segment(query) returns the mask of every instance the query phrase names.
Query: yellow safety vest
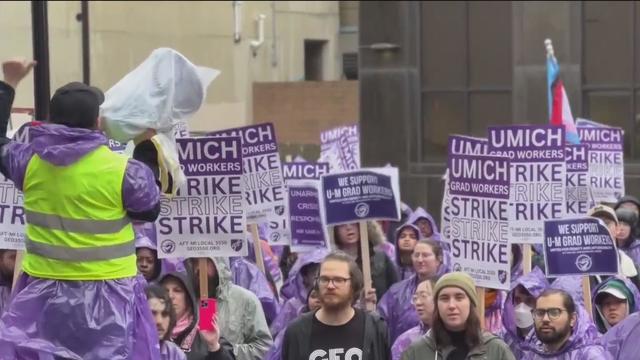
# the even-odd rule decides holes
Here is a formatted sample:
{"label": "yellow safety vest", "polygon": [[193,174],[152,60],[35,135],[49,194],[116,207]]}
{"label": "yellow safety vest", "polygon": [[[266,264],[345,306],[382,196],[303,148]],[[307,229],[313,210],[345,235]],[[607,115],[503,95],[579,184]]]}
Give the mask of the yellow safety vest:
{"label": "yellow safety vest", "polygon": [[128,158],[112,152],[105,146],[100,146],[69,166],[56,166],[34,155],[28,165],[24,180],[24,206],[27,220],[25,245],[26,250],[22,266],[27,274],[41,278],[64,280],[106,280],[135,276],[137,271],[133,227],[123,206],[122,189]]}

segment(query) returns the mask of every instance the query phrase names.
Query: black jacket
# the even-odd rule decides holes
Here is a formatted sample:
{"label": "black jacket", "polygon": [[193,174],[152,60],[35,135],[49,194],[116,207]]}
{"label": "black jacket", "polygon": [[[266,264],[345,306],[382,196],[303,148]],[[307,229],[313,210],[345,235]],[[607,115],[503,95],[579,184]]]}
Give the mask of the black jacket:
{"label": "black jacket", "polygon": [[[315,312],[302,315],[288,326],[285,332],[282,350],[282,360],[297,360],[306,359],[311,350],[310,345],[311,331],[313,319]],[[365,331],[364,340],[363,359],[370,360],[391,360],[390,347],[387,328],[383,319],[374,313],[365,313],[366,318],[365,323]]]}

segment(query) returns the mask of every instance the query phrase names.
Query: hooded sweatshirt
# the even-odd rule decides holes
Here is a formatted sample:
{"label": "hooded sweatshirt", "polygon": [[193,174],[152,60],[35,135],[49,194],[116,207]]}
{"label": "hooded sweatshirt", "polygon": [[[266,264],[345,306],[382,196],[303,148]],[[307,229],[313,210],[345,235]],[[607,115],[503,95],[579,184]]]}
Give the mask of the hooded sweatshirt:
{"label": "hooded sweatshirt", "polygon": [[[617,210],[624,203],[631,203],[637,206],[640,211],[640,201],[637,197],[630,195],[625,195],[618,201],[614,207],[614,210]],[[636,237],[640,237],[640,222],[637,223],[635,229],[632,229],[632,234]],[[636,259],[636,257],[632,256],[632,258]],[[637,251],[640,252],[640,250]]]}
{"label": "hooded sweatshirt", "polygon": [[[500,338],[488,332],[483,332],[481,338],[481,343],[470,350],[466,358],[470,360],[482,360],[486,359],[497,360],[514,360],[516,359],[507,346]],[[401,360],[421,360],[425,359],[432,360],[445,360],[451,353],[454,349],[453,345],[442,348],[437,346],[430,330],[427,334],[412,344],[402,355]]]}
{"label": "hooded sweatshirt", "polygon": [[[377,299],[381,299],[386,292],[392,285],[398,281],[398,276],[396,268],[391,259],[382,251],[373,251],[374,248],[385,241],[383,232],[379,225],[372,221],[367,221],[368,234],[368,238],[370,246],[370,258],[371,268],[372,286],[376,291]],[[340,249],[335,242],[337,236],[332,236],[331,249]],[[360,256],[356,260],[360,268],[362,268]]]}
{"label": "hooded sweatshirt", "polygon": [[[409,218],[407,222],[416,225],[420,219],[424,219],[428,220],[431,226],[432,232],[430,239],[435,241],[439,243],[443,250],[443,266],[438,274],[439,276],[449,272],[451,269],[452,259],[449,244],[444,241],[438,229],[437,223],[436,223],[431,215],[422,208],[418,206]],[[422,239],[422,236],[419,238]]]}
{"label": "hooded sweatshirt", "polygon": [[233,352],[237,360],[253,360],[262,359],[273,343],[260,302],[254,293],[232,283],[232,277],[227,258],[216,257],[212,259],[216,267],[218,276],[218,286],[216,290],[217,308],[217,323],[221,333],[233,346]]}
{"label": "hooded sweatshirt", "polygon": [[601,342],[611,359],[619,360],[634,359],[638,359],[640,352],[640,328],[640,313],[637,312],[630,315],[603,335]]}
{"label": "hooded sweatshirt", "polygon": [[[172,272],[161,277],[160,281],[161,283],[170,278],[175,279],[180,282],[185,289],[188,296],[186,300],[189,302],[189,306],[192,312],[192,319],[185,329],[171,339],[186,355],[187,360],[229,360],[233,359],[232,350],[231,345],[221,337],[220,344],[220,350],[214,353],[208,351],[206,342],[197,329],[198,323],[198,314],[199,304],[196,297],[194,289],[186,274],[182,272]],[[176,351],[169,345],[164,345],[164,351],[169,355]],[[221,316],[217,315],[218,323],[221,336],[226,337],[222,331],[221,322]]]}
{"label": "hooded sweatshirt", "polygon": [[557,351],[550,353],[546,351],[544,345],[537,337],[534,331],[530,332],[525,341],[528,345],[523,355],[522,359],[527,360],[550,359],[565,360],[585,360],[608,359],[607,355],[599,341],[599,334],[595,325],[591,320],[589,315],[584,308],[584,302],[582,298],[581,282],[579,276],[563,276],[555,280],[550,287],[551,288],[564,290],[572,296],[576,305],[576,309],[577,317],[575,325],[566,343]]}
{"label": "hooded sweatshirt", "polygon": [[634,285],[625,277],[616,276],[609,278],[598,285],[592,292],[592,304],[593,318],[600,333],[604,334],[611,328],[608,324],[602,313],[602,309],[596,302],[598,294],[602,289],[615,282],[615,287],[619,289],[627,296],[628,312],[629,315],[638,311],[640,304],[640,292],[635,285]]}
{"label": "hooded sweatshirt", "polygon": [[537,298],[541,293],[550,286],[545,276],[540,269],[536,267],[531,272],[512,281],[511,288],[506,297],[503,308],[502,317],[502,321],[503,327],[501,336],[508,345],[517,359],[522,358],[523,348],[527,346],[525,339],[519,336],[515,318],[514,301],[514,297],[515,289],[518,285],[522,285],[531,295]]}
{"label": "hooded sweatshirt", "polygon": [[285,282],[281,290],[282,295],[286,292],[289,298],[285,302],[282,307],[281,311],[271,325],[270,328],[271,333],[274,338],[289,325],[288,324],[300,315],[306,306],[309,289],[304,286],[302,273],[305,268],[315,264],[319,265],[329,252],[322,249],[315,251],[301,254],[291,269],[289,278]]}

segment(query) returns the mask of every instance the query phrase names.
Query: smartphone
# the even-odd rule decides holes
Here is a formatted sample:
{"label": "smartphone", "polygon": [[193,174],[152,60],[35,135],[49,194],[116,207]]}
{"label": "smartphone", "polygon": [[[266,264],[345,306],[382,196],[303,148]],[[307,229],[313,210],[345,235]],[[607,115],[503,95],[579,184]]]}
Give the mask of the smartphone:
{"label": "smartphone", "polygon": [[217,303],[216,299],[206,299],[200,300],[199,317],[199,330],[206,331],[213,331],[216,329],[213,327],[212,320],[216,318],[217,308]]}

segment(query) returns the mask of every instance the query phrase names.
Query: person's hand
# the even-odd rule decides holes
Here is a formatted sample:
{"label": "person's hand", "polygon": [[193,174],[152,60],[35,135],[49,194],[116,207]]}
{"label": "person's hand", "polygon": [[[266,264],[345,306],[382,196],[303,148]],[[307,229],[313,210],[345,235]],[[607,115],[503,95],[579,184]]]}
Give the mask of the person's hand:
{"label": "person's hand", "polygon": [[217,325],[215,318],[211,320],[213,325],[213,330],[201,331],[200,332],[207,345],[208,351],[211,352],[217,352],[220,348],[219,341],[220,337]]}
{"label": "person's hand", "polygon": [[156,130],[154,129],[147,129],[146,131],[134,138],[134,144],[136,145],[146,140],[148,140],[150,139],[157,134]]}
{"label": "person's hand", "polygon": [[370,289],[366,290],[364,298],[365,304],[365,306],[367,310],[371,310],[375,309],[377,303],[377,299],[376,290],[372,288],[373,289]]}
{"label": "person's hand", "polygon": [[36,64],[36,61],[27,60],[23,58],[15,58],[6,61],[2,63],[2,68],[4,76],[4,81],[13,88],[16,89],[19,82],[27,76],[31,70]]}

